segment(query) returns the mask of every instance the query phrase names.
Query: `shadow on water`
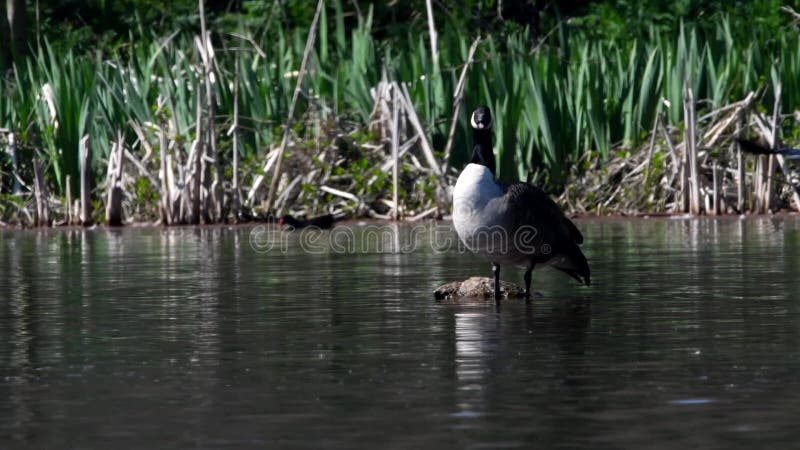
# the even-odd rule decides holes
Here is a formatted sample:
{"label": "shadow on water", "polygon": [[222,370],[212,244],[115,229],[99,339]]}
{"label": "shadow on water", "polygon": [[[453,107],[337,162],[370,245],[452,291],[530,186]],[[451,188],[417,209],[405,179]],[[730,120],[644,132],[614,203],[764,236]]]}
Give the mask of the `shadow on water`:
{"label": "shadow on water", "polygon": [[[358,447],[530,448],[532,443],[544,447],[750,448],[754,445],[783,447],[800,437],[796,429],[800,360],[800,276],[800,221],[794,218],[724,219],[712,220],[581,220],[594,286],[586,289],[556,271],[536,271],[533,288],[545,295],[531,302],[444,304],[432,301],[431,290],[444,282],[491,273],[487,262],[444,245],[455,237],[447,229],[355,226],[305,236],[250,228],[200,228],[0,232],[0,396],[0,448],[152,446],[205,447],[353,448]],[[508,269],[503,277],[519,283],[523,272]]]}

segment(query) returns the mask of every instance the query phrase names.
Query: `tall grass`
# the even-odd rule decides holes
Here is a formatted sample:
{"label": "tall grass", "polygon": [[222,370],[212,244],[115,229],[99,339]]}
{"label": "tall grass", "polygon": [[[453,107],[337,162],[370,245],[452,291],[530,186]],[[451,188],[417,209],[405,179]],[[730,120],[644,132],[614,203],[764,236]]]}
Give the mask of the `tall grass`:
{"label": "tall grass", "polygon": [[[792,28],[776,34],[771,41],[734,39],[726,19],[718,19],[715,32],[702,34],[691,26],[682,26],[674,36],[643,36],[629,42],[597,41],[563,27],[557,40],[542,42],[531,52],[531,37],[526,33],[484,37],[465,83],[466,107],[461,110],[451,164],[457,168],[469,157],[468,115],[474,105],[488,104],[495,115],[500,178],[511,179],[537,174],[554,189],[562,186],[571,167],[589,151],[608,156],[616,143],[630,149],[642,143],[661,110],[670,124],[678,127],[683,119],[682,102],[684,82],[692,87],[702,112],[742,98],[750,91],[762,89],[764,105],[772,105],[772,83],[783,83],[782,111],[793,111],[800,107],[800,34]],[[176,35],[135,44],[112,56],[56,54],[46,44],[9,78],[0,80],[0,127],[17,133],[25,149],[47,155],[49,180],[60,196],[65,192],[66,174],[77,184],[79,139],[87,133],[92,138],[94,179],[101,180],[111,138],[120,131],[139,157],[149,157],[130,124],[135,123],[149,130],[168,126],[172,141],[184,144],[183,152],[188,152],[198,111],[195,98],[203,89],[203,75],[191,35]],[[342,1],[333,1],[324,11],[304,90],[307,101],[301,102],[297,118],[316,111],[325,119],[347,120],[367,127],[374,104],[370,91],[384,74],[405,84],[437,151],[442,151],[452,109],[451,96],[474,35],[456,26],[439,27],[440,72],[434,72],[426,34],[412,35],[398,41],[378,43],[372,39],[371,9],[357,19],[357,27],[346,27]],[[279,28],[262,34],[249,29],[215,30],[216,63],[214,76],[217,104],[216,132],[220,136],[221,164],[232,159],[227,130],[232,123],[234,65],[239,64],[240,94],[239,102],[241,149],[245,186],[257,174],[268,149],[276,144],[290,101],[297,69],[302,58],[306,30]],[[0,188],[6,191],[10,180],[4,176]],[[271,36],[257,42],[256,35]]]}

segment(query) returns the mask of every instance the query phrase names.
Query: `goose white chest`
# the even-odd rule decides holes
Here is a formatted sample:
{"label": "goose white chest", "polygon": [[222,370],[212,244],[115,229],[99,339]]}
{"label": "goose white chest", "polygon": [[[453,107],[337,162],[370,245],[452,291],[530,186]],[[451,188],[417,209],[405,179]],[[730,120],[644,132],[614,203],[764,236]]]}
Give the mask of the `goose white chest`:
{"label": "goose white chest", "polygon": [[466,166],[457,180],[453,193],[453,223],[459,237],[469,246],[474,235],[480,230],[499,225],[496,207],[498,202],[504,195],[502,188],[496,183],[493,173],[485,166],[472,163]]}

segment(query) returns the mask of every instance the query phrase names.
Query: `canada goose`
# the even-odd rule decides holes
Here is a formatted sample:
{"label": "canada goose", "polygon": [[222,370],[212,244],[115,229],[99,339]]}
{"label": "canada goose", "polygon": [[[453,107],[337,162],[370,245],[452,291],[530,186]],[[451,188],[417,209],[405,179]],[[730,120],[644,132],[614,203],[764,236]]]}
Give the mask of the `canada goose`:
{"label": "canada goose", "polygon": [[287,225],[295,229],[300,229],[310,227],[316,227],[322,229],[330,229],[333,225],[335,221],[334,217],[330,214],[327,214],[306,220],[299,220],[290,215],[285,215],[278,220],[279,225]]}
{"label": "canada goose", "polygon": [[493,262],[494,292],[496,302],[500,301],[500,266],[509,264],[526,267],[525,277],[525,299],[530,301],[532,269],[549,265],[588,285],[590,284],[590,270],[586,259],[578,246],[584,241],[581,233],[552,200],[539,188],[525,182],[517,182],[509,184],[499,183],[495,178],[495,158],[492,146],[492,116],[488,107],[480,106],[472,113],[471,120],[474,144],[471,162],[461,172],[453,192],[453,222],[459,237],[469,249]]}
{"label": "canada goose", "polygon": [[800,149],[790,148],[785,148],[771,149],[762,145],[757,142],[738,138],[734,138],[745,152],[762,155],[774,155],[772,154],[782,155],[788,159],[800,159]]}

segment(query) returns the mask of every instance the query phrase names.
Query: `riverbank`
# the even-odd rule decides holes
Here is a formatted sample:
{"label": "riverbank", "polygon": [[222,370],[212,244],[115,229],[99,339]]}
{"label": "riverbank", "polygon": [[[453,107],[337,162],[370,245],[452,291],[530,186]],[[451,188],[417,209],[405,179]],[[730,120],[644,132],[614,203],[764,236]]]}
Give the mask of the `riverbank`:
{"label": "riverbank", "polygon": [[[708,113],[697,123],[694,147],[686,130],[662,124],[649,135],[646,143],[631,151],[617,145],[609,158],[590,151],[574,165],[561,192],[551,196],[568,215],[575,217],[631,217],[727,215],[789,213],[797,210],[796,169],[779,155],[769,157],[745,154],[734,141],[734,137],[771,131],[760,126],[762,117],[752,111],[752,99],[721,108],[725,113]],[[291,214],[300,218],[328,214],[349,220],[416,221],[441,218],[449,213],[449,196],[459,172],[453,168],[438,177],[417,158],[419,133],[403,141],[397,180],[392,180],[393,153],[384,146],[334,137],[323,149],[310,142],[286,155],[272,213],[265,213],[264,199],[240,206],[237,215],[230,208],[234,192],[228,187],[220,191],[226,207],[222,221],[198,216],[196,220],[167,222],[163,202],[153,188],[155,175],[136,178],[134,172],[126,175],[119,201],[120,224],[125,226],[160,225],[176,226],[267,222],[284,214]],[[0,226],[24,228],[40,225],[60,227],[79,224],[83,221],[78,202],[50,194],[46,198],[33,192],[0,195]],[[89,224],[109,224],[108,201],[112,195],[107,183],[103,196],[94,191]],[[177,195],[171,204],[173,212],[192,210],[190,200],[200,197]],[[793,117],[778,117],[786,130],[794,129]],[[744,117],[737,127],[732,119],[737,117]],[[134,167],[126,170],[137,172],[145,169]],[[542,185],[534,175],[531,183]],[[43,214],[49,219],[44,223],[39,222]],[[244,200],[246,196],[240,191],[237,197]]]}
{"label": "riverbank", "polygon": [[[74,231],[89,230],[120,231],[142,229],[182,230],[204,229],[252,228],[260,226],[269,226],[279,230],[285,228],[274,221],[248,221],[250,222],[199,224],[198,225],[188,224],[166,226],[157,222],[134,222],[119,226],[109,226],[105,224],[94,224],[90,226],[74,225],[56,225],[48,227],[33,227],[17,225],[0,224],[0,232],[29,231]],[[800,219],[800,214],[796,211],[782,210],[765,214],[743,214],[705,215],[698,216],[682,213],[659,213],[632,215],[619,214],[597,215],[586,214],[582,215],[568,215],[570,219],[578,223],[607,222],[663,220],[673,221],[678,220],[698,220],[702,221],[713,220],[750,220],[771,217],[781,219]],[[427,225],[431,224],[446,225],[453,224],[449,215],[439,219],[424,219],[419,221],[375,219],[366,218],[358,219],[345,219],[335,222],[334,227],[388,226],[397,225],[401,226],[412,225]]]}
{"label": "riverbank", "polygon": [[[569,214],[723,214],[759,213],[798,208],[800,197],[791,187],[799,176],[783,157],[747,156],[733,138],[761,139],[767,148],[793,142],[799,134],[800,31],[792,21],[779,22],[781,32],[756,26],[736,27],[725,14],[633,40],[618,38],[598,40],[589,29],[559,20],[552,34],[533,36],[526,30],[477,36],[465,27],[441,27],[429,16],[430,34],[375,43],[371,12],[358,11],[346,19],[340,3],[331,8],[320,2],[308,29],[279,24],[267,35],[203,29],[201,34],[183,32],[135,43],[119,51],[94,55],[57,52],[46,40],[39,43],[27,69],[0,80],[0,90],[8,93],[0,105],[0,222],[22,226],[158,221],[166,225],[228,223],[252,217],[333,215],[355,218],[397,219],[442,217],[449,209],[450,190],[470,153],[469,112],[479,103],[493,108],[498,175],[502,181],[527,180],[546,189]],[[277,47],[269,36],[283,37]]]}

